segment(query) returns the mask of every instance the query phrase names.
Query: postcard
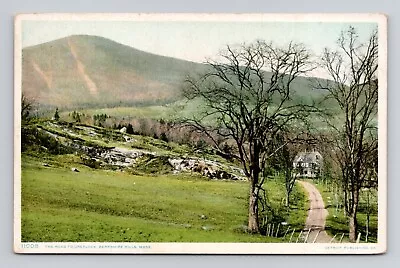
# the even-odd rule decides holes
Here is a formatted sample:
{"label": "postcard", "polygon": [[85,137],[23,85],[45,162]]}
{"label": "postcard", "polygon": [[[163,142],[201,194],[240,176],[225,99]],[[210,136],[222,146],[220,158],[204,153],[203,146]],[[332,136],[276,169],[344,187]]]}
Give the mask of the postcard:
{"label": "postcard", "polygon": [[18,14],[15,19],[14,180],[14,249],[15,253],[186,254],[377,254],[386,252],[387,178],[387,17],[380,14],[77,14]]}

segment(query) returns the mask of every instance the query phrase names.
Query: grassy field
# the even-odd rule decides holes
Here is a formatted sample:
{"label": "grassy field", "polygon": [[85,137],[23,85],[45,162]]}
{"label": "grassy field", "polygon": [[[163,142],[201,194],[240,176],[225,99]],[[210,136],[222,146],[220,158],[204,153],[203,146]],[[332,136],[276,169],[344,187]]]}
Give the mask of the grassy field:
{"label": "grassy field", "polygon": [[[174,174],[166,159],[194,157],[207,159],[223,165],[228,171],[230,166],[238,165],[206,150],[201,156],[189,146],[138,135],[121,134],[117,131],[86,125],[38,121],[35,127],[26,132],[31,140],[22,156],[22,241],[111,241],[194,242],[286,242],[282,239],[250,234],[246,233],[248,197],[248,181],[219,180],[202,177],[200,173],[187,171]],[[278,177],[268,179],[264,187],[267,192],[269,206],[275,226],[280,222],[285,221],[293,228],[300,230],[304,225],[307,214],[308,201],[301,187],[296,186],[292,195],[290,210],[284,207],[285,188],[283,179]],[[68,147],[71,142],[94,148],[109,148],[118,147],[133,151],[138,149],[157,154],[157,159],[146,156],[137,158],[134,165],[123,168],[107,165],[95,165],[86,158],[82,150],[75,151],[76,147]],[[128,136],[132,139],[127,143],[123,136]],[[77,168],[80,172],[72,172],[71,167]]]}
{"label": "grassy field", "polygon": [[[283,242],[282,239],[248,234],[244,230],[247,218],[247,198],[248,186],[247,182],[229,181],[212,181],[188,174],[184,175],[137,176],[118,171],[96,170],[83,166],[75,165],[81,172],[72,172],[64,159],[71,161],[75,157],[66,155],[41,160],[23,155],[22,176],[22,241],[97,241],[142,242],[146,241],[159,242],[173,242],[178,241],[195,242]],[[294,206],[300,206],[287,215],[289,223],[300,225],[305,221],[307,201],[299,188],[295,189]],[[283,186],[278,180],[270,180],[267,185],[271,203],[279,204],[283,195]],[[42,167],[42,161],[49,163],[50,167]]]}
{"label": "grassy field", "polygon": [[[318,183],[318,181],[313,181],[320,192],[324,200],[324,202],[329,214],[326,220],[326,229],[329,234],[333,236],[337,233],[337,237],[340,237],[344,232],[345,234],[343,241],[348,241],[348,220],[344,213],[344,208],[339,205],[336,209],[336,204],[337,196],[323,183]],[[370,221],[368,242],[377,242],[378,219],[377,210],[377,203],[376,192],[372,193],[372,191],[370,197],[370,202],[373,208],[370,217]],[[358,232],[361,233],[361,242],[365,242],[367,215],[365,205],[366,203],[367,193],[364,191],[361,192],[361,197],[357,219],[359,225]]]}

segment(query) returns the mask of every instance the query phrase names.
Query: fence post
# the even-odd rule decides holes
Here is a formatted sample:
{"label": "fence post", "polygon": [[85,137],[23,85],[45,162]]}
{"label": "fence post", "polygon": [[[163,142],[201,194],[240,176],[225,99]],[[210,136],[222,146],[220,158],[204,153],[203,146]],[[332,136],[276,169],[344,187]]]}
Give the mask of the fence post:
{"label": "fence post", "polygon": [[285,239],[285,238],[287,234],[290,229],[290,226],[288,226],[288,227],[284,234],[283,238]]}
{"label": "fence post", "polygon": [[331,239],[329,243],[332,243],[336,237],[337,235],[336,233],[332,239]]}
{"label": "fence post", "polygon": [[311,228],[309,228],[308,232],[304,241],[304,243],[307,243],[308,238],[311,231]]}
{"label": "fence post", "polygon": [[361,233],[359,233],[357,238],[356,243],[360,243]]}
{"label": "fence post", "polygon": [[298,243],[299,239],[301,236],[303,232],[303,231],[302,229],[298,237],[297,238],[296,243]]}
{"label": "fence post", "polygon": [[343,238],[345,234],[346,233],[343,233],[340,239],[339,243],[341,243]]}
{"label": "fence post", "polygon": [[274,237],[273,236],[274,232],[274,226],[275,228],[274,224],[272,224],[271,233],[270,231],[270,236]]}
{"label": "fence post", "polygon": [[276,237],[278,237],[278,235],[280,227],[280,223],[279,222],[275,236]]}
{"label": "fence post", "polygon": [[296,229],[294,228],[290,237],[289,243],[291,243],[294,233]]}
{"label": "fence post", "polygon": [[322,230],[319,230],[312,243],[315,243],[321,231]]}

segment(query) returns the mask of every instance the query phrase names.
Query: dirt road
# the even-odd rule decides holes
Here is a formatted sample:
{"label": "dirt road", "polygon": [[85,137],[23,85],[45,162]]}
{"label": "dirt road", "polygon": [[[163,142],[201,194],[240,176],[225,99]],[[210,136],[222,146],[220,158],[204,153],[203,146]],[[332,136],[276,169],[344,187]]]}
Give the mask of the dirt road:
{"label": "dirt road", "polygon": [[310,204],[310,208],[308,214],[304,231],[308,233],[308,230],[311,228],[310,232],[307,239],[307,243],[330,243],[331,237],[326,233],[325,228],[325,222],[328,212],[325,208],[324,202],[322,197],[320,193],[316,187],[311,183],[304,181],[297,181],[307,190]]}

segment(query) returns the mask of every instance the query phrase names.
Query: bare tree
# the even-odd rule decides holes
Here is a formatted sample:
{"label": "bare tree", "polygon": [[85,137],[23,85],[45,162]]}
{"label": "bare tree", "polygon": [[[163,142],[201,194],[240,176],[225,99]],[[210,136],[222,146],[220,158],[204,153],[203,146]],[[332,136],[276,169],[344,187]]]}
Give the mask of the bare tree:
{"label": "bare tree", "polygon": [[371,159],[377,159],[377,130],[376,121],[378,97],[378,82],[377,78],[378,60],[378,39],[376,29],[371,35],[368,41],[364,44],[359,42],[359,38],[354,27],[350,27],[342,32],[338,40],[338,51],[331,51],[325,48],[322,58],[323,65],[330,75],[333,81],[318,86],[326,89],[329,93],[329,98],[334,100],[339,110],[334,111],[336,115],[329,118],[328,123],[335,134],[335,154],[341,173],[341,179],[344,190],[345,200],[345,209],[349,219],[349,235],[352,242],[356,241],[357,223],[357,216],[360,192],[361,189],[373,170],[370,165]]}
{"label": "bare tree", "polygon": [[236,144],[237,158],[241,163],[245,174],[250,182],[248,216],[248,231],[253,232],[259,232],[259,203],[264,193],[262,187],[265,178],[259,175],[265,166],[266,160],[280,149],[273,146],[276,136],[291,124],[300,124],[300,120],[305,118],[309,112],[309,106],[295,103],[292,98],[292,86],[295,79],[313,69],[310,60],[310,55],[306,48],[300,44],[290,43],[286,48],[279,48],[261,40],[251,44],[234,47],[229,46],[222,52],[220,61],[207,61],[208,71],[196,78],[188,78],[183,93],[188,100],[199,99],[205,109],[202,113],[185,121],[197,130],[207,134],[214,142],[217,148],[220,146],[220,137],[231,140]]}
{"label": "bare tree", "polygon": [[33,116],[32,113],[34,104],[33,100],[29,99],[24,93],[22,93],[21,98],[21,119],[22,123],[29,121],[29,119]]}
{"label": "bare tree", "polygon": [[286,144],[288,145],[283,146],[279,153],[279,159],[282,165],[282,170],[284,174],[285,184],[286,195],[285,206],[289,208],[290,202],[290,196],[293,190],[293,188],[297,178],[295,173],[295,169],[293,166],[293,161],[297,152],[290,144]]}
{"label": "bare tree", "polygon": [[310,129],[306,128],[298,128],[296,129],[290,128],[288,132],[282,132],[275,138],[276,144],[276,148],[280,148],[271,160],[275,163],[276,169],[283,173],[285,184],[286,195],[285,206],[289,208],[290,202],[290,196],[293,190],[293,188],[300,172],[298,168],[293,166],[293,162],[297,154],[304,149],[310,146],[315,145],[316,139],[309,133]]}

